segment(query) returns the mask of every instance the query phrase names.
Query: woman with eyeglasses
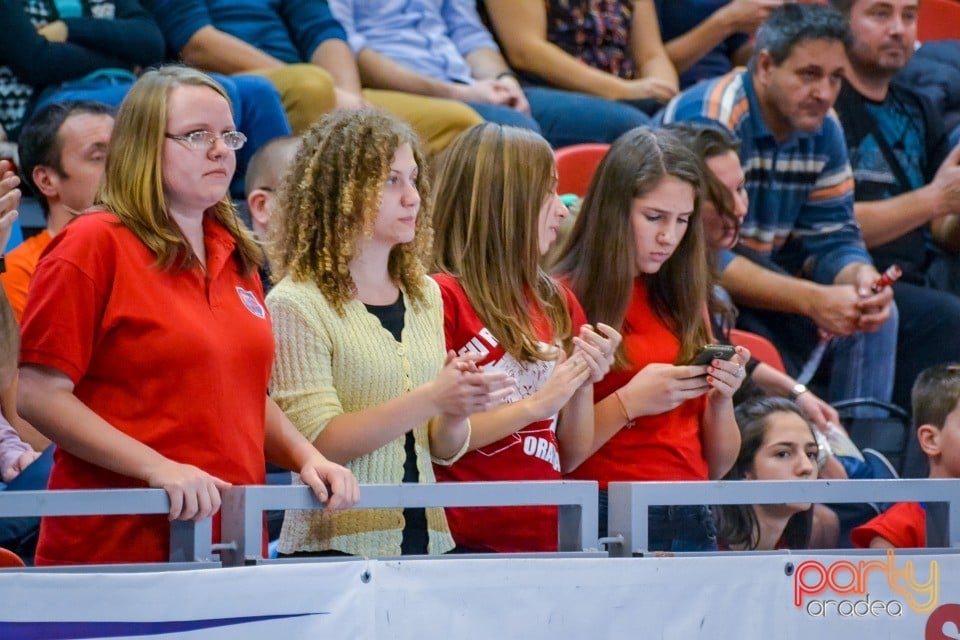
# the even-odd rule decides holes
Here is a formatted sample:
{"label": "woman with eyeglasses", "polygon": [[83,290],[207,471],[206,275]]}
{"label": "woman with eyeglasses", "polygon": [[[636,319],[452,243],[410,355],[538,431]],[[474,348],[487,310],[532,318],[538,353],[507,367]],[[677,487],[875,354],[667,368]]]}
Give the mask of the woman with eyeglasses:
{"label": "woman with eyeglasses", "polygon": [[266,394],[275,347],[256,267],[262,262],[261,251],[239,221],[227,192],[244,136],[236,131],[230,104],[222,88],[205,74],[183,67],[168,67],[146,73],[133,87],[119,109],[108,153],[104,180],[96,201],[101,210],[75,219],[55,238],[37,267],[24,315],[21,357],[20,409],[25,417],[57,445],[49,489],[160,487],[170,496],[169,515],[43,518],[36,558],[37,564],[57,564],[164,561],[168,558],[169,520],[201,520],[219,511],[221,488],[264,483],[265,459],[296,471],[331,511],[352,505],[358,497],[357,482],[348,470],[330,462],[301,435]]}

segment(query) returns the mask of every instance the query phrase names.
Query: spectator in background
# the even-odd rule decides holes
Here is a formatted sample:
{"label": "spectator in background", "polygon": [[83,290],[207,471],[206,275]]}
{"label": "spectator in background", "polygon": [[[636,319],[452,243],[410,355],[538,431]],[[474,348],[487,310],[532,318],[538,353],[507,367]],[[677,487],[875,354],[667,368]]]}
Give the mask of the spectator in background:
{"label": "spectator in background", "polygon": [[[745,185],[745,176],[740,163],[738,141],[724,128],[702,123],[680,122],[666,126],[677,134],[702,162],[704,177],[704,187],[701,193],[701,208],[706,244],[715,260],[717,252],[733,248],[739,240],[739,228],[748,211],[749,201]],[[807,417],[821,429],[827,431],[830,424],[839,425],[839,417],[836,410],[794,379],[754,357],[747,366],[747,372],[751,381],[768,395],[786,397],[797,403]],[[729,301],[729,297],[719,284],[715,284],[711,304],[715,333],[726,340],[733,326],[737,311]]]}
{"label": "spectator in background", "polygon": [[24,316],[19,405],[25,417],[57,444],[48,488],[162,487],[170,496],[170,513],[165,516],[115,516],[42,519],[37,564],[164,561],[168,555],[169,519],[203,519],[218,512],[221,489],[232,484],[263,484],[266,459],[299,473],[329,510],[350,506],[357,498],[357,482],[346,469],[331,463],[301,436],[266,393],[274,346],[257,274],[261,251],[239,221],[227,192],[243,137],[236,129],[227,95],[219,84],[197,70],[174,66],[145,73],[131,89],[117,113],[98,202],[102,210],[79,217],[55,236],[38,267]]}
{"label": "spectator in background", "polygon": [[[263,244],[270,241],[272,227],[271,222],[277,205],[280,189],[292,166],[297,153],[301,145],[301,138],[293,136],[284,136],[273,140],[264,145],[251,160],[245,176],[246,203],[250,218],[250,224],[256,239]],[[259,271],[265,292],[271,288],[269,264],[265,262]]]}
{"label": "spectator in background", "polygon": [[[22,441],[15,430],[4,417],[0,414],[0,479],[4,483],[9,483],[40,456],[40,452],[35,451],[30,445]],[[0,382],[6,383],[10,378],[9,372],[5,372],[6,379],[0,379]],[[0,543],[9,539],[0,533]],[[36,487],[40,489],[45,487]]]}
{"label": "spectator in background", "polygon": [[0,123],[14,141],[18,138],[20,128],[41,99],[58,91],[63,83],[79,80],[95,72],[111,68],[127,76],[137,69],[157,64],[163,60],[164,50],[162,36],[147,12],[134,0],[83,0],[70,4],[44,0],[34,1],[10,0],[0,4],[0,14],[5,28],[4,37],[0,43],[0,95],[6,107],[0,112]]}
{"label": "spectator in background", "polygon": [[[45,490],[50,466],[50,453],[45,454],[41,462],[41,453],[23,440],[4,415],[0,413],[0,491],[12,490]],[[0,390],[16,389],[17,380],[17,360],[19,352],[19,328],[4,294],[0,291]],[[38,517],[20,517],[8,518],[0,517],[0,546],[12,550],[27,562],[32,561],[39,521]],[[0,217],[0,241],[5,241],[6,230]],[[0,186],[0,194],[5,188]]]}
{"label": "spectator in background", "polygon": [[305,131],[323,114],[335,108],[361,108],[369,104],[388,111],[413,125],[432,153],[444,148],[457,134],[482,120],[473,110],[454,101],[429,98],[393,91],[368,90],[362,92],[354,54],[345,41],[346,35],[331,13],[326,0],[281,0],[272,4],[252,0],[147,0],[147,5],[155,15],[174,55],[188,64],[204,70],[227,74],[256,73],[269,79],[280,93],[294,133],[298,135]]}
{"label": "spectator in background", "polygon": [[[5,484],[20,479],[11,489],[36,490],[45,488],[50,462],[34,464],[41,455],[40,451],[21,439],[20,433],[9,423],[13,421],[22,428],[25,424],[17,414],[15,401],[18,372],[17,361],[19,350],[19,327],[5,295],[0,290],[0,400],[2,407],[0,414],[0,490],[6,490]],[[26,560],[31,560],[35,543],[35,535],[39,522],[39,518],[24,517],[20,518],[0,518],[0,545],[13,551]],[[11,170],[11,163],[3,159],[0,163],[0,247],[6,246],[12,226],[18,215],[17,208],[20,199],[19,180]],[[3,260],[0,256],[0,274],[3,270]],[[30,467],[30,473],[24,473]]]}
{"label": "spectator in background", "polygon": [[[435,276],[443,297],[445,346],[458,354],[477,353],[486,370],[501,370],[515,379],[515,385],[505,405],[471,417],[472,431],[468,453],[454,464],[436,467],[439,481],[559,480],[587,457],[593,438],[593,384],[605,377],[620,341],[619,333],[602,324],[594,332],[572,292],[543,271],[539,262],[556,238],[560,223],[568,213],[556,194],[557,175],[552,150],[543,138],[527,130],[487,122],[466,132],[443,154],[436,173],[436,207]],[[447,509],[448,520],[459,550],[492,552],[557,551],[557,507]]]}
{"label": "spectator in background", "polygon": [[[377,110],[353,110],[328,113],[307,135],[283,188],[270,260],[278,281],[268,296],[277,350],[270,392],[308,440],[369,483],[434,483],[432,463],[454,464],[470,445],[470,415],[496,407],[512,390],[513,380],[501,372],[479,372],[476,354],[444,356],[442,300],[437,284],[427,276],[423,261],[433,244],[425,163],[417,137],[409,126]],[[409,508],[327,514],[318,512],[287,511],[278,548],[283,555],[353,554],[372,556],[445,553],[455,546],[442,508]]]}
{"label": "spectator in background", "polygon": [[70,220],[93,205],[96,192],[102,178],[106,155],[114,120],[112,108],[102,103],[66,101],[49,104],[36,112],[23,128],[19,143],[20,169],[24,181],[40,203],[46,222],[46,228],[28,239],[7,256],[7,271],[0,276],[0,280],[18,322],[21,320],[27,297],[28,287],[41,253]]}
{"label": "spectator in background", "polygon": [[[0,19],[5,28],[4,38],[0,39],[0,98],[6,106],[0,113],[0,123],[14,141],[18,138],[20,128],[32,112],[51,102],[66,100],[90,100],[118,106],[141,70],[164,62],[165,52],[163,36],[150,14],[135,0],[79,0],[73,3],[59,3],[54,0],[8,0],[0,4]],[[227,91],[236,114],[238,128],[248,137],[248,143],[238,156],[241,177],[249,157],[267,140],[291,133],[277,93],[268,80],[245,75],[232,77],[220,76],[214,77]],[[235,188],[242,198],[241,181]]]}
{"label": "spectator in background", "polygon": [[360,0],[333,0],[329,6],[346,31],[350,45],[356,54],[362,82],[366,86],[454,99],[467,103],[486,120],[533,130],[543,135],[554,148],[585,142],[609,142],[638,124],[637,115],[598,97],[541,87],[522,87],[477,14],[475,0],[455,0],[412,3],[399,0],[368,2]]}
{"label": "spectator in background", "polygon": [[12,232],[14,223],[18,217],[18,207],[21,199],[20,180],[14,170],[13,162],[6,159],[0,159],[0,258],[5,258],[2,252],[7,243]]}
{"label": "spectator in background", "polygon": [[785,0],[654,0],[662,38],[667,53],[680,75],[679,80],[682,90],[700,81],[724,75],[735,67],[746,65],[752,53],[751,37],[773,9],[783,4]]}
{"label": "spectator in background", "polygon": [[[677,93],[677,73],[663,47],[652,0],[620,0],[600,3],[590,0],[485,0],[484,5],[495,32],[512,66],[528,81],[626,103],[622,107],[611,103],[605,109],[612,113],[629,104],[651,115]],[[638,126],[647,123],[647,118],[634,116]]]}
{"label": "spectator in background", "polygon": [[[8,160],[0,160],[0,247],[6,246],[14,230],[13,226],[18,218],[18,207],[21,197],[20,180],[13,170],[13,164]],[[18,415],[16,405],[17,387],[16,383],[17,375],[16,362],[12,368],[12,378],[4,385],[0,386],[0,408],[5,419],[13,425],[18,435],[37,451],[42,451],[51,443]],[[6,256],[0,254],[0,278],[6,268]],[[16,345],[19,345],[19,331],[5,334],[16,338]],[[16,327],[16,319],[11,312],[10,318]],[[16,359],[16,348],[9,346],[14,352],[13,358]],[[4,304],[9,307],[4,295]]]}
{"label": "spectator in background", "polygon": [[920,372],[936,363],[960,361],[960,230],[960,145],[951,150],[942,120],[924,95],[894,78],[912,57],[916,40],[918,0],[834,0],[834,5],[848,18],[852,35],[845,78],[835,109],[843,127],[854,179],[854,212],[873,260],[881,271],[896,263],[903,271],[903,278],[893,285],[894,298],[900,310],[900,319],[894,402],[907,408],[911,389]]}
{"label": "spectator in background", "polygon": [[251,217],[251,227],[256,237],[264,242],[270,238],[270,223],[277,201],[279,191],[292,166],[301,144],[301,138],[294,136],[285,136],[271,141],[262,147],[251,160],[245,175],[245,189],[247,196],[247,203]]}
{"label": "spectator in background", "polygon": [[[614,326],[624,335],[612,370],[595,387],[595,431],[590,457],[570,474],[570,478],[599,481],[601,490],[601,528],[606,521],[606,485],[611,481],[678,481],[719,479],[731,468],[739,449],[739,434],[734,418],[732,397],[743,382],[749,351],[739,346],[729,361],[712,360],[706,365],[691,364],[711,337],[705,312],[710,279],[699,206],[702,177],[698,160],[674,133],[641,127],[617,139],[601,162],[554,271],[569,284],[591,322]],[[716,549],[716,531],[708,505],[657,507],[651,509],[650,550],[683,551]]]}
{"label": "spectator in background", "polygon": [[[936,365],[922,372],[918,377],[912,391],[913,420],[921,449],[929,461],[930,478],[960,478],[960,363]],[[854,546],[860,548],[914,548],[926,546],[926,515],[924,505],[916,503],[898,503],[866,524],[854,530],[850,536]]]}
{"label": "spectator in background", "polygon": [[[740,451],[734,466],[725,476],[724,480],[815,480],[818,476],[818,458],[819,450],[813,427],[803,416],[797,406],[788,400],[777,398],[763,398],[746,402],[737,408],[736,416],[741,435]],[[722,546],[734,550],[809,549],[815,525],[814,504],[800,504],[724,505],[718,508],[718,537]],[[832,516],[834,544],[837,531],[836,516]]]}
{"label": "spectator in background", "polygon": [[[853,213],[853,182],[841,127],[830,111],[841,86],[849,30],[840,13],[819,4],[787,4],[775,10],[759,30],[749,69],[697,84],[674,99],[665,109],[663,121],[712,120],[736,134],[741,140],[740,155],[749,202],[737,251],[720,251],[720,282],[741,311],[737,326],[769,337],[780,350],[789,373],[795,377],[818,343],[818,328],[841,338],[833,340],[833,366],[829,373],[829,402],[862,396],[888,402],[892,395],[898,319],[891,289],[871,291],[879,276],[866,249]],[[882,415],[884,411],[860,406],[860,416]]]}

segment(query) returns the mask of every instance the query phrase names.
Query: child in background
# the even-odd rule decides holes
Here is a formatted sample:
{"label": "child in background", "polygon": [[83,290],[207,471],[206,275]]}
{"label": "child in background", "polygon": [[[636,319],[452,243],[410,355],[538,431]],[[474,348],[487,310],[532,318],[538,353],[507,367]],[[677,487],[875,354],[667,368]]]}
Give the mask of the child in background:
{"label": "child in background", "polygon": [[284,179],[292,166],[301,144],[301,138],[294,136],[282,136],[269,141],[257,151],[251,159],[244,178],[245,182],[246,203],[251,217],[251,227],[258,240],[265,241],[269,238],[270,221],[277,203],[277,194]]}
{"label": "child in background", "polygon": [[[256,239],[263,244],[267,243],[271,236],[271,222],[278,200],[278,194],[283,181],[290,170],[301,144],[301,138],[294,136],[283,136],[271,140],[258,150],[251,159],[244,178],[247,210],[250,216],[249,223]],[[272,286],[269,263],[265,262],[260,269],[260,275],[265,294]]]}
{"label": "child in background", "polygon": [[[960,478],[960,363],[937,365],[927,369],[919,375],[912,389],[913,420],[918,429],[916,434],[921,449],[928,459],[930,468],[929,478]],[[897,503],[851,533],[851,540],[857,548],[914,548],[926,546],[926,515],[923,505],[916,503]]]}
{"label": "child in background", "polygon": [[[795,403],[781,398],[757,398],[737,407],[736,416],[741,433],[741,449],[736,462],[724,480],[813,480],[818,478],[820,449],[815,436],[814,428]],[[718,538],[724,547],[736,550],[804,549],[811,547],[811,538],[815,527],[821,531],[830,523],[834,540],[838,531],[837,517],[825,507],[805,504],[724,505],[718,508]]]}

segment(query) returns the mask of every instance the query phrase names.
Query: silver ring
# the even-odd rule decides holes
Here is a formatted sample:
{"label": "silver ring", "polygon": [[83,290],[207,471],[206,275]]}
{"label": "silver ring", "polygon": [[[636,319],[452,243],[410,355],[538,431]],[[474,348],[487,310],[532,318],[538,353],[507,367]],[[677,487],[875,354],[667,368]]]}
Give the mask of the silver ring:
{"label": "silver ring", "polygon": [[736,378],[740,378],[743,376],[744,370],[743,366],[739,364],[735,374]]}

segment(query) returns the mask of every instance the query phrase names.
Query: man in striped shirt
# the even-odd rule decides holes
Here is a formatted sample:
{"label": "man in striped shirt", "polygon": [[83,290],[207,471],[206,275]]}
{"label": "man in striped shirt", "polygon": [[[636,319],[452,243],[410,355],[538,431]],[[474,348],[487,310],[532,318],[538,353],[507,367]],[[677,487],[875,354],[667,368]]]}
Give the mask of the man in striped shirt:
{"label": "man in striped shirt", "polygon": [[741,139],[741,159],[750,206],[742,226],[740,247],[720,254],[721,283],[742,309],[737,326],[769,336],[779,348],[790,373],[796,376],[818,341],[818,329],[841,338],[833,341],[828,397],[831,402],[863,396],[889,401],[892,393],[898,317],[889,288],[874,293],[871,287],[879,276],[866,249],[853,212],[853,180],[842,130],[831,109],[840,89],[850,28],[838,11],[822,5],[800,3],[778,7],[758,32],[750,67],[692,87],[674,99],[665,109],[663,121],[698,120],[718,122]]}

